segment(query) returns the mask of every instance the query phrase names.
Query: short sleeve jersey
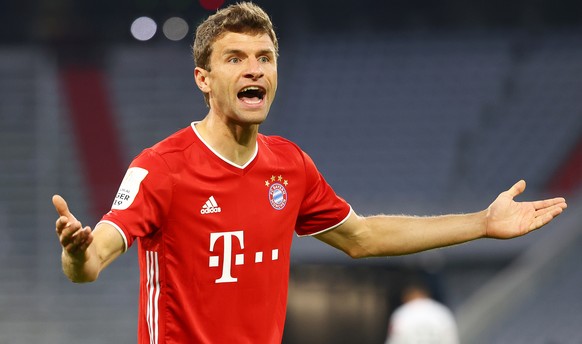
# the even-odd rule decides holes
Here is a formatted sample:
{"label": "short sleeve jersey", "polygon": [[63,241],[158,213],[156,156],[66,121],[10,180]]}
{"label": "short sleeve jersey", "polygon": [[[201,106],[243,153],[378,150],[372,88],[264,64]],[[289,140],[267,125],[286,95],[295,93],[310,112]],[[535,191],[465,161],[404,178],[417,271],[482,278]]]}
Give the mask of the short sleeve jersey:
{"label": "short sleeve jersey", "polygon": [[131,164],[122,182],[111,209],[101,220],[113,225],[123,236],[127,248],[137,240],[140,269],[140,294],[138,328],[138,343],[281,343],[286,310],[291,241],[295,231],[300,236],[317,234],[334,228],[345,221],[352,209],[325,181],[310,158],[294,144],[280,137],[258,135],[256,155],[244,166],[234,165],[214,151],[199,135],[193,123],[152,147],[143,151]]}

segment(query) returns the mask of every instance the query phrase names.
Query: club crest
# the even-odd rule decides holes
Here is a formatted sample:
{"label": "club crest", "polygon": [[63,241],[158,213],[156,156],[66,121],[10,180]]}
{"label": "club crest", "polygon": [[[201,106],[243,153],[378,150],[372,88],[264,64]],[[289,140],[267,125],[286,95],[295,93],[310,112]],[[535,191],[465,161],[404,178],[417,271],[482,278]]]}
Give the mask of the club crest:
{"label": "club crest", "polygon": [[280,175],[277,177],[273,175],[269,179],[265,181],[265,186],[269,187],[268,192],[268,196],[271,206],[276,210],[282,210],[286,206],[288,198],[286,187],[288,184],[288,180],[286,180]]}

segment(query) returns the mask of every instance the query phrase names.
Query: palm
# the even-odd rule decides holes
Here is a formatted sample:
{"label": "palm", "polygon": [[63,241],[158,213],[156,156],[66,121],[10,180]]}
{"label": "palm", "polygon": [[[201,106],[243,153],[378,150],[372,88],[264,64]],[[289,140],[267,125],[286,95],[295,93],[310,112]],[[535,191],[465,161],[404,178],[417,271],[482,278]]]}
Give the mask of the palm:
{"label": "palm", "polygon": [[508,190],[501,193],[489,207],[487,213],[487,236],[494,238],[505,239],[523,235],[527,233],[543,226],[561,213],[567,206],[564,198],[558,198],[529,202],[517,202],[513,199],[525,190],[526,185],[524,181],[519,181]]}
{"label": "palm", "polygon": [[81,224],[70,211],[66,202],[61,196],[55,195],[52,200],[59,217],[56,222],[56,232],[63,248],[69,254],[81,258],[85,256],[87,248],[92,242],[93,238],[91,230],[88,226],[84,227]]}

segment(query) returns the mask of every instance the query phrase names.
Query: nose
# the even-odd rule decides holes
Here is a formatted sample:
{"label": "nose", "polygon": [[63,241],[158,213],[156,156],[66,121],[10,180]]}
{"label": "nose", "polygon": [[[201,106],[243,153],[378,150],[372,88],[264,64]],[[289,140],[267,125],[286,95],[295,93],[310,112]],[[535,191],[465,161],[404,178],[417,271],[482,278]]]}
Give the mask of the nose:
{"label": "nose", "polygon": [[260,78],[264,75],[264,72],[262,67],[260,63],[255,59],[248,59],[247,69],[244,76],[251,79],[256,80]]}

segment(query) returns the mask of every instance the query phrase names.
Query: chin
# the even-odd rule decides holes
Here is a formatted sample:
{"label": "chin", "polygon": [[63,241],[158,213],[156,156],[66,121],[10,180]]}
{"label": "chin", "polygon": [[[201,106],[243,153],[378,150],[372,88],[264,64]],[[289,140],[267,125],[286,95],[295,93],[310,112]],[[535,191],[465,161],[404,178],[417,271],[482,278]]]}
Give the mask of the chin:
{"label": "chin", "polygon": [[243,111],[239,114],[238,118],[241,123],[250,124],[259,124],[263,123],[266,119],[268,115],[268,110],[262,109],[259,111]]}
{"label": "chin", "polygon": [[252,125],[259,125],[263,123],[266,119],[267,116],[251,116],[253,117],[248,117],[241,119],[241,124]]}

